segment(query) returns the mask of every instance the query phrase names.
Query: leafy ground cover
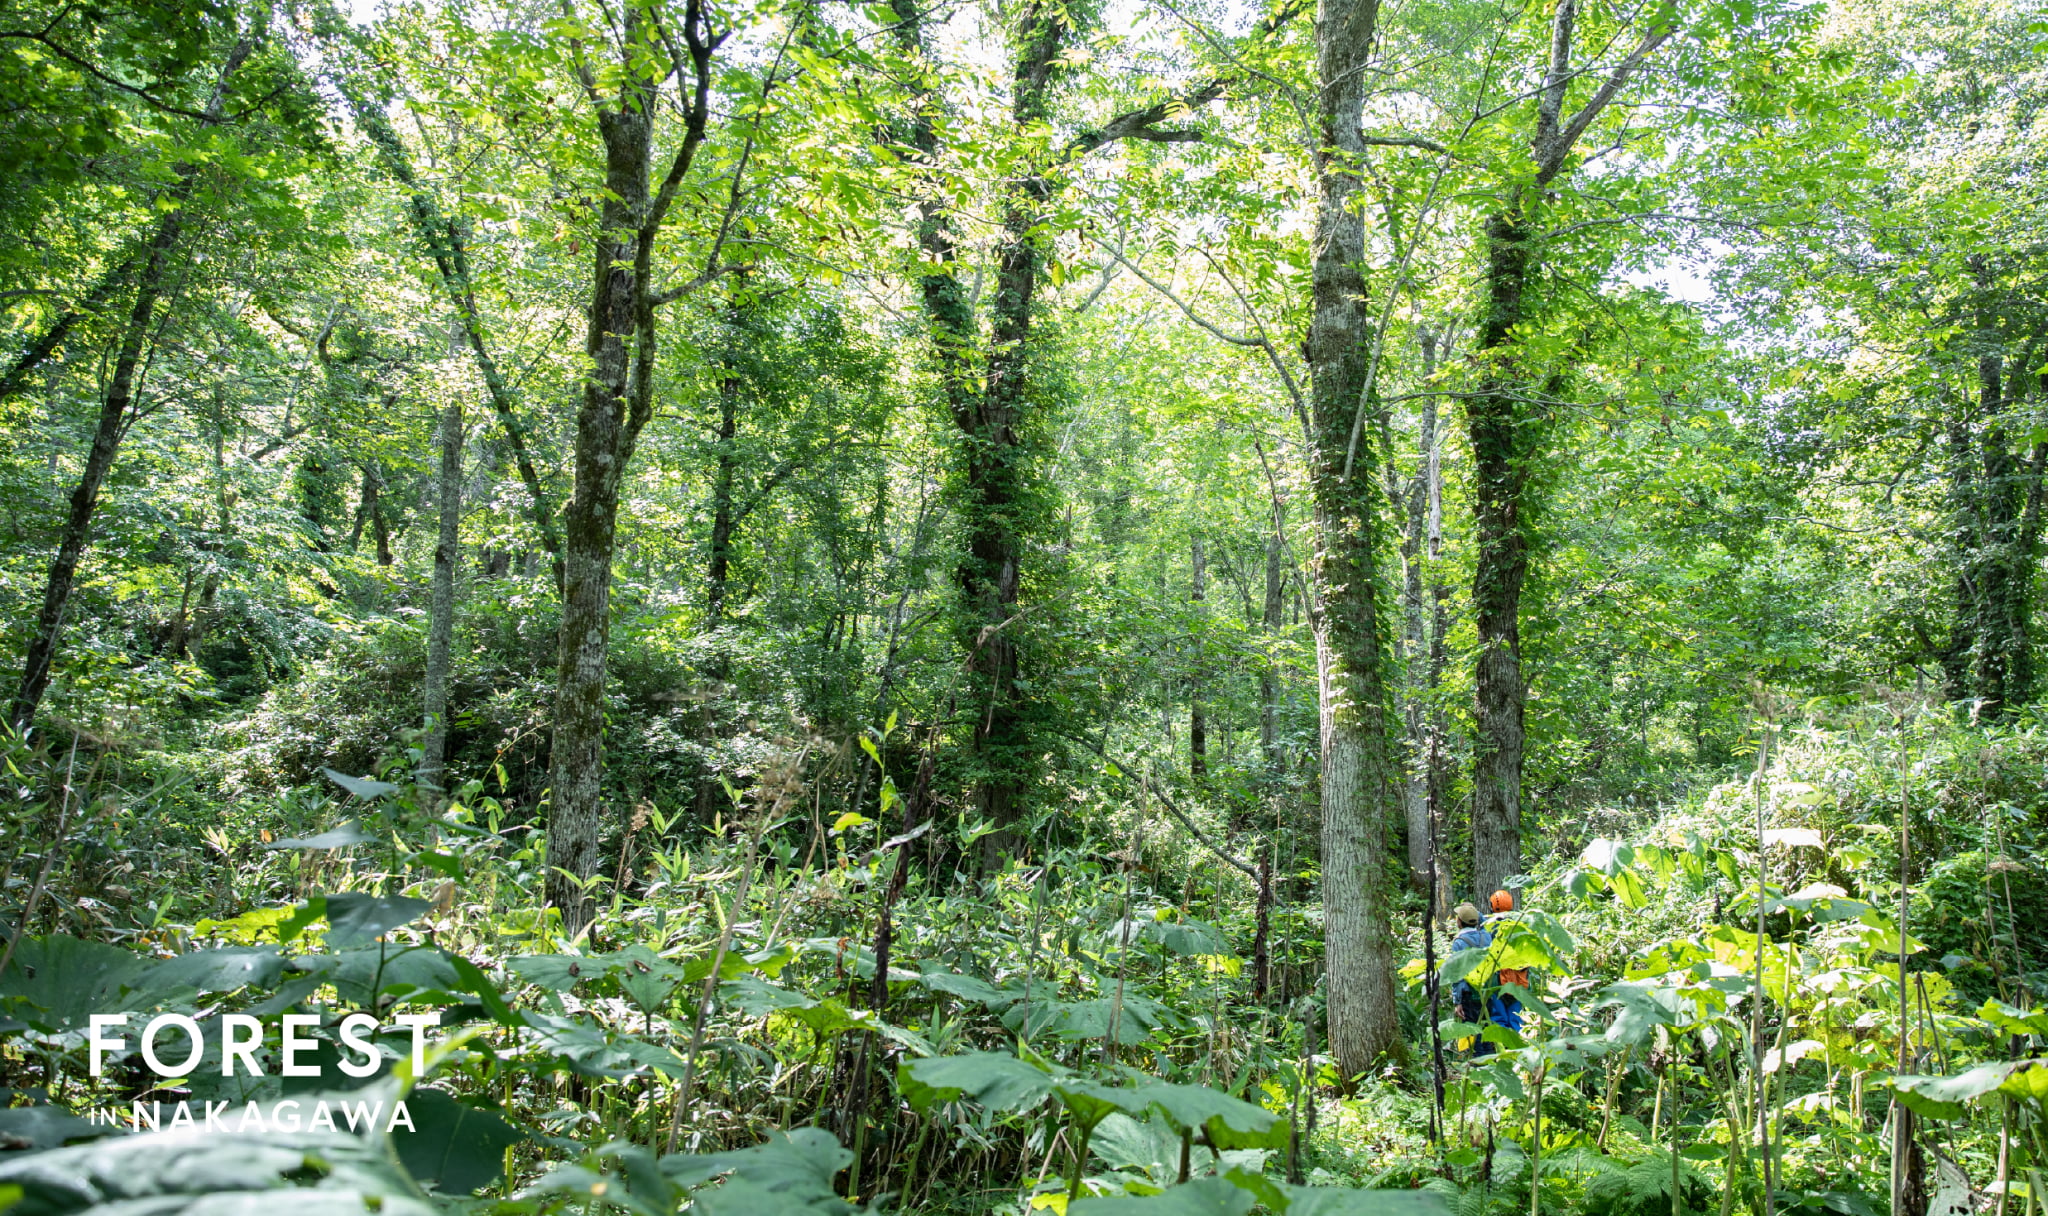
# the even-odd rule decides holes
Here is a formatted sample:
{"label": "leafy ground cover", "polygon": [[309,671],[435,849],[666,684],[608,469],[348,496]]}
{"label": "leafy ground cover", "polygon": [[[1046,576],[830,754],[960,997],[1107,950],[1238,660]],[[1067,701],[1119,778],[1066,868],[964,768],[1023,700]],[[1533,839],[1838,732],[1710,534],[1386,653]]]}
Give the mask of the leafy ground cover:
{"label": "leafy ground cover", "polygon": [[[1403,948],[1405,1052],[1361,1078],[1341,1078],[1318,1043],[1319,993],[1273,981],[1319,946],[1311,910],[1248,904],[1243,875],[1202,852],[1169,820],[1121,851],[1097,841],[1026,855],[981,880],[932,866],[934,832],[973,833],[971,822],[900,832],[853,812],[822,817],[796,746],[776,756],[707,838],[680,832],[650,807],[631,863],[603,885],[603,915],[574,941],[536,904],[538,833],[505,830],[482,782],[438,809],[396,761],[380,778],[334,777],[269,809],[275,827],[220,827],[178,875],[122,872],[124,850],[94,839],[92,800],[118,796],[25,751],[11,757],[29,800],[10,811],[23,826],[70,820],[59,849],[18,848],[13,865],[46,893],[34,934],[9,944],[4,975],[6,1193],[22,1213],[210,1209],[290,1186],[323,1211],[456,1209],[771,1212],[845,1209],[1187,1213],[1415,1211],[1631,1214],[1887,1210],[1894,1184],[1927,1204],[1974,1190],[2017,1212],[2038,1202],[2048,1080],[2041,949],[2023,917],[2041,896],[2031,813],[2007,802],[1974,734],[1911,723],[1901,729],[1784,732],[1763,767],[1530,875],[1522,911],[1493,918],[1494,947],[1449,954],[1439,926],[1433,984],[1414,917]],[[339,1089],[354,1102],[407,1100],[413,1128],[208,1136],[139,1135],[80,1117],[183,1101],[239,1114]],[[156,1077],[128,1045],[89,1073],[92,1014],[191,1016],[209,1047],[187,1077]],[[1444,986],[1528,968],[1523,1031],[1456,1022]],[[263,1022],[262,1075],[220,1076],[219,1030],[232,1013]],[[376,1075],[343,1079],[340,1020],[357,1011],[380,1018]],[[279,1076],[277,1023],[309,1013],[321,1077]],[[399,1014],[426,1011],[442,1021],[419,1074]],[[1937,860],[1900,882],[1900,813]],[[170,897],[201,873],[216,914],[182,919]],[[2006,767],[2039,763],[2039,737],[2022,731],[1997,744]]]}

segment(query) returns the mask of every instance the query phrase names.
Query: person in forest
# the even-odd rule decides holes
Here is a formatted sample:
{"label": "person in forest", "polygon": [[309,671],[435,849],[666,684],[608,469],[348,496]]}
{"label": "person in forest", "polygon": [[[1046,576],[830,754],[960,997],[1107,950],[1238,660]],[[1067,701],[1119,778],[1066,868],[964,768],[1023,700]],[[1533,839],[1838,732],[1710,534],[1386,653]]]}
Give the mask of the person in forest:
{"label": "person in forest", "polygon": [[[1496,1023],[1517,1031],[1522,1027],[1521,1004],[1518,998],[1506,989],[1512,986],[1527,992],[1531,975],[1527,968],[1503,968],[1496,971],[1494,1001],[1501,1008],[1492,1017]],[[1513,894],[1505,889],[1495,891],[1489,901],[1496,925],[1515,911]]]}
{"label": "person in forest", "polygon": [[[1459,927],[1449,947],[1450,955],[1469,949],[1485,949],[1491,945],[1492,935],[1481,926],[1481,914],[1473,904],[1466,902],[1458,905],[1452,912]],[[1455,1015],[1462,1022],[1479,1025],[1485,1018],[1485,1005],[1481,991],[1469,978],[1461,978],[1453,984],[1452,993]],[[1486,1054],[1493,1046],[1482,1042],[1478,1048],[1478,1054]]]}
{"label": "person in forest", "polygon": [[[1470,975],[1455,982],[1452,990],[1454,1010],[1461,1021],[1473,1024],[1492,1023],[1518,1032],[1521,1026],[1520,1003],[1499,990],[1503,981],[1527,985],[1527,971],[1522,969],[1510,969],[1488,976],[1481,967],[1477,984]],[[1460,928],[1449,945],[1451,955],[1469,949],[1487,949],[1493,945],[1494,934],[1482,925],[1482,916],[1476,906],[1468,902],[1458,905],[1453,912]],[[1481,1039],[1473,1050],[1476,1056],[1490,1055],[1495,1049],[1495,1044]],[[1496,912],[1500,911],[1501,892],[1491,902]],[[1513,909],[1510,896],[1508,910]]]}

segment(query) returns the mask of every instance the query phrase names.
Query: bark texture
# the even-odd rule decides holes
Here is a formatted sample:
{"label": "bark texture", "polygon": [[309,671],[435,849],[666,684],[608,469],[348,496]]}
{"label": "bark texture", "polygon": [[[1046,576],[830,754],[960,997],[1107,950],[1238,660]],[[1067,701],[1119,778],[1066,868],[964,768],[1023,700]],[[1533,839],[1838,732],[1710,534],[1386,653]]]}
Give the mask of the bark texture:
{"label": "bark texture", "polygon": [[1207,776],[1207,720],[1204,702],[1203,638],[1201,624],[1206,598],[1206,565],[1204,549],[1200,537],[1191,541],[1191,581],[1189,599],[1192,613],[1196,621],[1196,633],[1191,645],[1190,706],[1190,774],[1197,779]]}
{"label": "bark texture", "polygon": [[[1405,528],[1401,546],[1404,574],[1401,602],[1402,618],[1404,780],[1402,796],[1410,885],[1418,891],[1427,890],[1432,867],[1432,841],[1428,787],[1428,704],[1436,686],[1436,673],[1429,661],[1428,614],[1424,596],[1425,564],[1435,556],[1426,548],[1431,500],[1431,474],[1435,461],[1437,413],[1434,397],[1425,397],[1418,417],[1417,438],[1421,462],[1401,497],[1405,511]],[[1425,374],[1433,368],[1435,337],[1425,332]]]}
{"label": "bark texture", "polygon": [[658,189],[653,184],[653,114],[658,113],[661,45],[644,9],[626,7],[620,30],[622,58],[615,93],[601,98],[592,72],[578,64],[583,86],[595,104],[606,169],[606,191],[595,248],[585,347],[588,369],[577,414],[574,488],[564,513],[562,609],[550,760],[551,806],[548,835],[548,899],[572,935],[584,930],[595,911],[589,883],[600,872],[604,722],[612,569],[620,491],[639,433],[651,416],[656,342],[653,249],[667,211],[703,140],[708,112],[712,52],[716,47],[701,0],[690,0],[681,22],[688,60],[673,65],[684,90],[685,131]]}
{"label": "bark texture", "polygon": [[1313,630],[1316,642],[1320,714],[1321,839],[1329,1043],[1347,1082],[1400,1044],[1389,927],[1386,831],[1396,808],[1397,766],[1390,752],[1389,693],[1380,596],[1378,486],[1369,455],[1356,475],[1347,477],[1348,451],[1368,381],[1367,340],[1371,327],[1363,269],[1365,246],[1357,177],[1365,153],[1360,122],[1378,10],[1377,0],[1320,0],[1317,17],[1317,65],[1319,86],[1318,209],[1312,268],[1312,314],[1306,348],[1310,368],[1309,461],[1315,525]]}
{"label": "bark texture", "polygon": [[[1279,508],[1275,505],[1272,529],[1267,537],[1264,597],[1260,624],[1266,645],[1275,650],[1285,623],[1285,542]],[[1278,717],[1281,693],[1280,678],[1281,665],[1277,653],[1270,653],[1260,669],[1261,745],[1267,780],[1277,782],[1284,773],[1285,761],[1280,749]]]}
{"label": "bark texture", "polygon": [[448,739],[448,691],[455,608],[455,577],[460,554],[464,428],[463,408],[459,397],[451,397],[440,419],[440,457],[437,488],[438,530],[429,609],[429,627],[423,697],[424,729],[419,781],[426,786],[446,790],[445,762]]}
{"label": "bark texture", "polygon": [[[1465,405],[1474,470],[1474,523],[1476,547],[1473,599],[1480,646],[1476,669],[1472,835],[1475,890],[1484,895],[1521,870],[1521,795],[1526,691],[1520,657],[1519,607],[1529,562],[1524,512],[1530,446],[1513,362],[1500,359]],[[1518,215],[1496,215],[1487,222],[1486,309],[1477,332],[1478,351],[1498,359],[1524,316],[1524,300],[1530,268],[1528,224]]]}
{"label": "bark texture", "polygon": [[1506,183],[1505,204],[1485,220],[1486,278],[1475,343],[1484,368],[1478,387],[1464,400],[1474,467],[1475,574],[1474,602],[1480,644],[1475,674],[1473,859],[1475,888],[1482,897],[1521,871],[1522,782],[1527,688],[1520,652],[1519,608],[1529,566],[1530,466],[1540,455],[1541,412],[1530,405],[1530,385],[1549,379],[1561,392],[1562,377],[1523,366],[1517,326],[1535,314],[1534,290],[1540,267],[1534,214],[1548,188],[1565,170],[1578,141],[1642,66],[1676,31],[1670,13],[1659,13],[1643,28],[1636,46],[1603,76],[1581,108],[1567,114],[1565,103],[1573,80],[1595,77],[1590,65],[1572,65],[1579,0],[1559,0],[1554,15],[1528,161],[1519,179]]}

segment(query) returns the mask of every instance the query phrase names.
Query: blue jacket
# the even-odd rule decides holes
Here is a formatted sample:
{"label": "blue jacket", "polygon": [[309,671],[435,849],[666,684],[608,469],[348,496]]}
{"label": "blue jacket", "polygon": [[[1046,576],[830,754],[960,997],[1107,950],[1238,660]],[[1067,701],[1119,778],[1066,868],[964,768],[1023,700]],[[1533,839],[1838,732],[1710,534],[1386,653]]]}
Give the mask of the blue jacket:
{"label": "blue jacket", "polygon": [[[1492,944],[1492,934],[1482,927],[1472,926],[1461,929],[1455,936],[1450,944],[1450,952],[1454,953],[1468,949],[1486,949]],[[1453,1000],[1462,1005],[1472,998],[1477,991],[1469,981],[1462,979],[1453,984]]]}

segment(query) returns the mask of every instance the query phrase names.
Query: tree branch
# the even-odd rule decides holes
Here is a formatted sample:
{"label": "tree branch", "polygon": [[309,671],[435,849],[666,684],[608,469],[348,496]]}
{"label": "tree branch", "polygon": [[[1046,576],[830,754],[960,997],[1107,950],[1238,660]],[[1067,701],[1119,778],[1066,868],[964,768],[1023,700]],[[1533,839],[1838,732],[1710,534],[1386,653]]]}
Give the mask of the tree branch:
{"label": "tree branch", "polygon": [[[1646,59],[1677,32],[1677,24],[1668,18],[1651,27],[1637,46],[1613,71],[1589,100],[1565,124],[1562,130],[1555,130],[1555,114],[1552,115],[1553,133],[1546,144],[1541,135],[1542,127],[1539,113],[1538,167],[1537,182],[1539,186],[1546,184],[1559,172],[1571,148]],[[1560,81],[1558,92],[1561,101],[1563,85]],[[1562,0],[1561,6],[1572,0]]]}

